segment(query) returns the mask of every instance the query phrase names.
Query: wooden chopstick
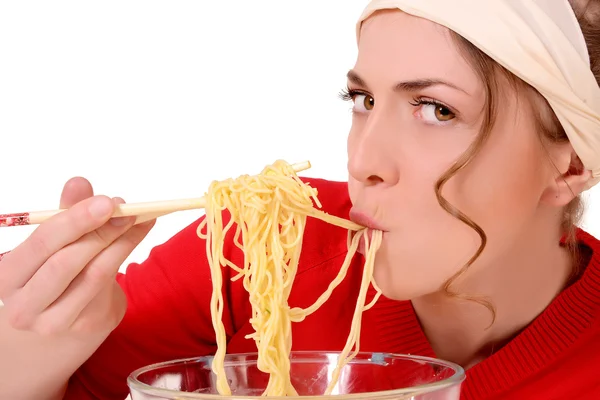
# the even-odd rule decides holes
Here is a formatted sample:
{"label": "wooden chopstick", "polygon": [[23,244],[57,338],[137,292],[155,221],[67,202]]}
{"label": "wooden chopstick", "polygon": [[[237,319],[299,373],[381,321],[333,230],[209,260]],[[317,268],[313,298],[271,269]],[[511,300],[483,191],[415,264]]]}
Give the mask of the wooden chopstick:
{"label": "wooden chopstick", "polygon": [[[125,204],[121,204],[116,207],[113,217],[138,216],[136,224],[175,212],[180,211],[204,208],[206,203],[205,198],[202,197],[198,198],[194,198],[146,202]],[[29,212],[6,214],[0,214],[0,227],[9,227],[40,224],[58,213],[65,211],[63,208],[58,210]],[[293,168],[297,173],[308,169],[312,166],[309,161],[294,164]]]}

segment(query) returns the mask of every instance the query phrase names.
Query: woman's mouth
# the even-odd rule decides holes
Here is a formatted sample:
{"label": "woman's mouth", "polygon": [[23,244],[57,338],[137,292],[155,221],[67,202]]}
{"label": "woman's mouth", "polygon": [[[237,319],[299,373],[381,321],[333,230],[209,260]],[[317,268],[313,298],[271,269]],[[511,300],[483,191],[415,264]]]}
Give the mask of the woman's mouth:
{"label": "woman's mouth", "polygon": [[386,231],[381,224],[380,224],[367,214],[359,211],[355,209],[352,209],[349,216],[352,221],[367,228],[365,234],[361,240],[358,246],[357,252],[364,255],[366,254],[366,239],[368,239],[369,243],[372,243],[373,233],[374,230],[378,230],[384,232]]}

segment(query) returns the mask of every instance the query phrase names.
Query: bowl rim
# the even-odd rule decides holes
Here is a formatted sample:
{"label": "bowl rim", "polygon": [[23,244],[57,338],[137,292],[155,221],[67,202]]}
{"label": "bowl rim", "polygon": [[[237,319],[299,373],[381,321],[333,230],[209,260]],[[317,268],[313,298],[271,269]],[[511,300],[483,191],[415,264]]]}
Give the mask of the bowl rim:
{"label": "bowl rim", "polygon": [[[419,395],[461,384],[467,378],[464,368],[455,363],[436,358],[407,354],[384,352],[361,352],[356,353],[356,357],[367,357],[371,358],[378,357],[401,359],[423,363],[428,363],[449,368],[455,371],[453,375],[441,381],[419,385],[408,388],[397,389],[364,393],[358,393],[339,395],[330,395],[298,396],[304,399],[323,399],[327,398],[352,399],[367,399],[371,398],[384,399],[404,394]],[[195,357],[178,359],[151,364],[137,369],[130,373],[127,379],[127,383],[130,390],[140,391],[148,395],[172,397],[176,394],[183,400],[191,399],[214,400],[222,400],[228,398],[239,400],[273,400],[286,398],[281,396],[242,396],[238,395],[224,396],[217,394],[205,394],[189,392],[182,392],[178,393],[169,389],[157,388],[141,382],[136,378],[141,374],[159,368],[181,364],[209,361],[214,358],[214,354]],[[302,355],[315,357],[320,356],[334,355],[339,356],[340,351],[292,351],[290,356],[297,357]],[[258,352],[247,352],[243,353],[228,353],[225,357],[225,363],[228,359],[251,356],[257,357]]]}

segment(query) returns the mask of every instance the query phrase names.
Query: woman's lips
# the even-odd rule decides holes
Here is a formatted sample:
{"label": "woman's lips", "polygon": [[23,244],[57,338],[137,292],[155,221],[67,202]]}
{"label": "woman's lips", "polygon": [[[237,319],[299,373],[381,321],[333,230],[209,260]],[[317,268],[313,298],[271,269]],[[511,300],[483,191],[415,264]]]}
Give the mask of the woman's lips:
{"label": "woman's lips", "polygon": [[374,230],[378,230],[385,231],[381,224],[380,224],[372,217],[365,213],[353,208],[349,214],[350,219],[354,222],[367,228]]}

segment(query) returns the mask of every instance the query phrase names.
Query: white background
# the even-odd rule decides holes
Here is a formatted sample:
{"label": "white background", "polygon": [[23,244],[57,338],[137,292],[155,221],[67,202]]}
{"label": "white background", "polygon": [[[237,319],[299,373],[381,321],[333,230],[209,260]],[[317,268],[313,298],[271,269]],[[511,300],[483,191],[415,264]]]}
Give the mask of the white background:
{"label": "white background", "polygon": [[[92,2],[78,1],[6,1],[0,3],[0,173],[2,177],[0,213],[55,209],[63,183],[73,175],[85,176],[92,181],[98,193],[123,197],[129,202],[173,199],[202,196],[211,180],[258,172],[266,165],[280,158],[293,162],[311,160],[313,169],[304,174],[343,181],[346,177],[345,139],[350,125],[349,105],[336,98],[356,57],[354,24],[367,1],[328,0],[280,1],[119,1]],[[152,232],[124,264],[145,259],[153,246],[161,243],[201,215],[201,211],[188,211],[161,218]],[[600,237],[600,188],[592,190],[584,227]],[[10,250],[29,235],[33,227],[0,228],[0,251]]]}

